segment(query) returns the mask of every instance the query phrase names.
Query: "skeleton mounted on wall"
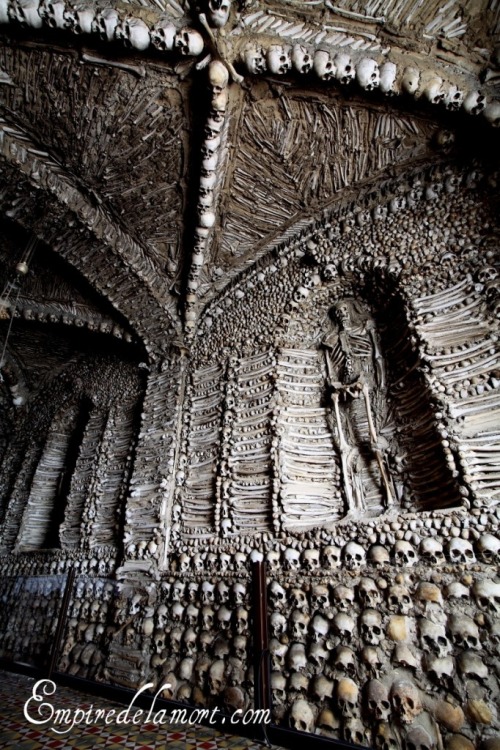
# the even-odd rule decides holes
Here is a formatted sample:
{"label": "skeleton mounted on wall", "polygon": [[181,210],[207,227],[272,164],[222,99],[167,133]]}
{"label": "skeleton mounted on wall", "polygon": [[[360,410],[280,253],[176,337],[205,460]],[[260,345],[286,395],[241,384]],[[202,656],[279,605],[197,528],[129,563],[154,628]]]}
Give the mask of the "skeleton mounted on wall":
{"label": "skeleton mounted on wall", "polygon": [[[363,443],[360,427],[366,418],[367,434],[371,456],[375,458],[377,463],[385,510],[389,510],[395,503],[396,494],[391,478],[387,455],[387,441],[376,431],[375,422],[377,414],[383,410],[386,381],[384,364],[374,320],[351,299],[345,298],[332,307],[328,314],[337,327],[323,338],[322,342],[328,382],[329,398],[338,439],[343,487],[347,506],[347,516],[360,515],[367,511],[362,479],[358,468],[362,461],[360,439]],[[363,402],[363,417],[360,406]]]}

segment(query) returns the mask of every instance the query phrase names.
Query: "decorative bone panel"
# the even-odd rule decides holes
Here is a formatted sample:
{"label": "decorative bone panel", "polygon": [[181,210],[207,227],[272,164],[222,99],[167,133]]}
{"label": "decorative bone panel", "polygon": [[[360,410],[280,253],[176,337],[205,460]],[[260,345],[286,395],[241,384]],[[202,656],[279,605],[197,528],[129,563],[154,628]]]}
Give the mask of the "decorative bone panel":
{"label": "decorative bone panel", "polygon": [[343,502],[339,486],[340,475],[338,455],[334,445],[327,409],[321,406],[324,394],[324,377],[321,365],[321,355],[314,351],[281,349],[278,358],[277,387],[278,394],[277,427],[278,442],[277,460],[282,510],[280,521],[283,529],[293,531],[331,523],[342,516]]}

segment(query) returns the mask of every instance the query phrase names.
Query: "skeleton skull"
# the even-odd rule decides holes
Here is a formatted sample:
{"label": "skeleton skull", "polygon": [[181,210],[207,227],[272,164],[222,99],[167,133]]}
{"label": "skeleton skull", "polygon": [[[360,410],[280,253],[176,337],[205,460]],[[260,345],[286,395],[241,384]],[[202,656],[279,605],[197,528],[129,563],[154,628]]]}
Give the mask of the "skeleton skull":
{"label": "skeleton skull", "polygon": [[175,41],[175,37],[177,30],[173,23],[167,19],[160,19],[151,32],[150,40],[152,45],[156,48],[162,51],[170,51],[174,49]]}
{"label": "skeleton skull", "polygon": [[308,572],[313,572],[320,568],[320,560],[319,551],[315,549],[307,549],[302,554],[302,561],[305,568]]}
{"label": "skeleton skull", "polygon": [[[269,586],[269,596],[271,607],[276,610],[282,610],[286,603],[286,593],[282,586],[276,581],[272,581]],[[293,605],[298,608],[294,602]],[[305,600],[305,594],[304,597]]]}
{"label": "skeleton skull", "polygon": [[384,546],[380,545],[374,545],[369,548],[368,554],[368,560],[370,564],[376,568],[380,568],[386,565],[390,564],[390,558],[388,550]]}
{"label": "skeleton skull", "polygon": [[329,653],[325,646],[321,642],[317,642],[312,644],[309,650],[309,663],[312,665],[313,671],[316,674],[323,673],[326,661],[328,658]]}
{"label": "skeleton skull", "polygon": [[185,27],[176,32],[174,39],[174,46],[183,56],[199,56],[203,50],[204,45],[203,38],[200,33],[195,30]]}
{"label": "skeleton skull", "polygon": [[289,722],[291,727],[297,731],[313,733],[314,729],[314,724],[315,718],[312,706],[305,699],[301,699],[293,703],[290,713]]}
{"label": "skeleton skull", "polygon": [[295,44],[292,48],[292,63],[295,69],[300,73],[306,75],[311,71],[312,65],[312,58],[307,48],[299,44]]}
{"label": "skeleton skull", "polygon": [[291,634],[294,640],[305,643],[307,639],[307,630],[310,618],[301,611],[299,610],[293,610],[291,614]]}
{"label": "skeleton skull", "polygon": [[330,603],[329,598],[329,592],[327,587],[320,584],[312,586],[312,588],[310,597],[311,601],[311,606],[313,610],[324,610],[328,608]]}
{"label": "skeleton skull", "polygon": [[334,57],[335,69],[335,78],[343,85],[348,85],[353,81],[356,74],[355,68],[351,61],[350,57],[344,53],[339,53]]}
{"label": "skeleton skull", "polygon": [[315,74],[322,80],[329,81],[335,76],[335,65],[327,50],[320,49],[315,52],[313,65]]}
{"label": "skeleton skull", "polygon": [[487,579],[485,580],[477,580],[472,587],[472,592],[479,608],[493,615],[500,615],[500,583]]}
{"label": "skeleton skull", "polygon": [[115,34],[116,39],[122,42],[128,48],[140,50],[144,50],[148,48],[150,43],[150,34],[149,29],[145,22],[140,19],[127,17],[116,27]]}
{"label": "skeleton skull", "polygon": [[41,28],[43,23],[39,11],[39,0],[15,0],[8,8],[8,15],[10,19],[18,22],[21,26],[25,26],[33,28]]}
{"label": "skeleton skull", "polygon": [[337,704],[341,714],[345,718],[349,718],[354,717],[357,712],[358,708],[359,689],[355,682],[349,678],[341,678],[338,682],[336,692]]}
{"label": "skeleton skull", "polygon": [[328,634],[329,630],[329,621],[317,613],[313,618],[310,625],[311,637],[313,643],[318,643],[326,638]]}
{"label": "skeleton skull", "polygon": [[266,70],[266,62],[262,48],[258,47],[255,44],[251,44],[246,46],[243,52],[243,59],[247,69],[250,74],[255,75],[263,74]]}
{"label": "skeleton skull", "polygon": [[385,62],[379,67],[380,79],[380,91],[389,97],[397,93],[396,84],[397,68],[395,64],[391,62]]}
{"label": "skeleton skull", "polygon": [[293,643],[290,648],[287,655],[287,660],[289,668],[294,672],[297,672],[305,670],[307,666],[307,659],[304,645],[301,643]]}
{"label": "skeleton skull", "polygon": [[64,16],[65,9],[64,2],[55,0],[42,0],[39,7],[39,14],[45,23],[52,28],[57,28],[61,29],[66,27],[66,22]]}
{"label": "skeleton skull", "polygon": [[334,568],[339,567],[341,559],[341,551],[339,547],[328,545],[323,550],[322,558],[323,566],[327,568]]}
{"label": "skeleton skull", "polygon": [[405,743],[407,750],[435,750],[436,746],[436,742],[426,730],[423,726],[417,726],[410,728],[406,736]]}
{"label": "skeleton skull", "polygon": [[280,671],[284,667],[285,663],[285,659],[287,654],[288,648],[287,644],[284,644],[275,638],[273,638],[269,643],[269,647],[271,659],[272,669],[276,671]]}
{"label": "skeleton skull", "polygon": [[102,40],[110,42],[114,39],[115,31],[119,22],[119,16],[117,11],[112,8],[105,8],[96,14],[96,15],[92,25],[92,31],[98,34]]}
{"label": "skeleton skull", "polygon": [[472,546],[469,541],[459,538],[452,538],[448,545],[447,550],[449,561],[456,564],[470,564],[475,562],[476,560]]}
{"label": "skeleton skull", "polygon": [[419,629],[421,646],[424,651],[431,650],[440,657],[445,657],[451,652],[451,645],[446,635],[446,630],[443,625],[434,623],[424,618],[419,618]]}
{"label": "skeleton skull", "polygon": [[221,28],[227,23],[229,17],[231,5],[230,0],[208,0],[208,7],[207,16],[212,27]]}
{"label": "skeleton skull", "polygon": [[351,611],[354,605],[354,590],[347,587],[339,583],[332,591],[333,599],[335,605],[338,611],[345,612]]}
{"label": "skeleton skull", "polygon": [[378,721],[388,721],[391,713],[391,705],[389,697],[389,689],[385,684],[376,679],[372,679],[365,685],[366,695],[366,705],[369,713],[373,720]]}
{"label": "skeleton skull", "polygon": [[352,569],[356,569],[364,565],[366,554],[364,549],[360,545],[352,541],[347,543],[343,549],[344,560],[347,568]]}
{"label": "skeleton skull", "polygon": [[283,565],[285,570],[289,571],[298,570],[300,566],[300,553],[296,549],[292,548],[287,548],[284,553],[284,561]]}
{"label": "skeleton skull", "polygon": [[486,105],[486,99],[484,95],[479,91],[471,91],[465,95],[463,103],[463,107],[466,112],[471,115],[476,115],[480,114]]}
{"label": "skeleton skull", "polygon": [[420,72],[415,68],[410,66],[405,68],[403,72],[402,83],[402,88],[404,92],[410,95],[414,95],[417,91],[419,85],[420,79]]}
{"label": "skeleton skull", "polygon": [[[480,560],[485,563],[490,565],[498,563],[500,555],[500,541],[496,536],[486,533],[479,537],[476,543],[476,549]],[[497,277],[497,270],[492,267],[485,267],[478,273],[483,274],[482,283],[493,280]]]}
{"label": "skeleton skull", "polygon": [[363,58],[357,64],[355,69],[358,84],[365,90],[370,91],[378,87],[380,82],[380,75],[378,65],[375,60],[368,58]]}
{"label": "skeleton skull", "polygon": [[379,611],[372,609],[365,609],[360,618],[360,631],[363,641],[371,645],[378,645],[384,637],[384,633],[382,627],[382,617]]}
{"label": "skeleton skull", "polygon": [[403,724],[411,724],[418,715],[422,712],[423,708],[418,688],[412,682],[397,679],[393,684],[390,693],[391,702],[393,709]]}
{"label": "skeleton skull", "polygon": [[344,643],[350,642],[355,628],[355,623],[352,617],[351,617],[345,613],[337,613],[333,619],[332,624],[332,629],[335,635]]}
{"label": "skeleton skull", "polygon": [[373,579],[366,577],[362,577],[357,588],[358,597],[362,605],[369,608],[376,608],[380,602],[381,596],[377,585]]}
{"label": "skeleton skull", "polygon": [[394,546],[393,554],[395,563],[404,567],[414,566],[417,561],[417,556],[414,548],[409,542],[401,540],[397,540]]}
{"label": "skeleton skull", "polygon": [[291,48],[287,46],[275,45],[270,45],[267,51],[267,65],[270,72],[274,74],[281,75],[288,73],[292,67]]}
{"label": "skeleton skull", "polygon": [[406,614],[409,612],[412,606],[412,599],[408,590],[405,586],[396,584],[396,585],[389,587],[387,599],[388,603],[388,609],[392,612]]}
{"label": "skeleton skull", "polygon": [[419,548],[420,554],[423,560],[433,565],[439,565],[445,562],[445,559],[441,542],[433,537],[427,537],[422,540]]}

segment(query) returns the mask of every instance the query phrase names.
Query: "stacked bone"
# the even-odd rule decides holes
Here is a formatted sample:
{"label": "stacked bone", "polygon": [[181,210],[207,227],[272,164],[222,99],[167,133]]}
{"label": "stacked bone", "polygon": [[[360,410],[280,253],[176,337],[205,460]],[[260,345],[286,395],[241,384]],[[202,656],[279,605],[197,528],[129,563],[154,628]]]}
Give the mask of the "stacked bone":
{"label": "stacked bone", "polygon": [[196,316],[195,307],[201,271],[206,260],[205,256],[208,245],[208,238],[216,220],[215,209],[215,191],[217,180],[217,169],[221,148],[221,132],[223,128],[228,99],[227,87],[229,78],[228,70],[221,61],[212,61],[209,65],[208,72],[209,88],[211,95],[210,111],[205,130],[205,140],[202,147],[202,158],[200,184],[197,212],[198,216],[198,223],[195,229],[195,243],[187,285],[185,318],[187,332],[192,333],[195,326]]}
{"label": "stacked bone", "polygon": [[181,504],[183,536],[202,533],[202,529],[212,529],[215,519],[213,503],[215,491],[215,473],[219,451],[219,443],[222,409],[222,399],[221,386],[223,371],[219,362],[208,367],[199,369],[191,374],[191,381],[186,390],[186,399],[185,404],[189,406],[189,419],[185,424],[181,464],[176,478],[177,488],[177,502]]}
{"label": "stacked bone", "polygon": [[469,275],[453,286],[414,301],[414,306],[418,316],[418,330],[427,348],[426,356],[431,368],[431,379],[439,381],[438,389],[446,403],[452,418],[459,422],[454,436],[462,470],[476,500],[496,504],[500,498],[500,484],[498,473],[500,450],[498,427],[500,420],[500,383],[497,323],[488,314],[483,293],[486,286],[492,287],[497,277],[497,270],[492,266],[486,265],[476,273],[475,284]]}
{"label": "stacked bone", "polygon": [[332,434],[327,421],[327,410],[320,404],[322,400],[323,379],[317,352],[297,349],[282,349],[279,356],[277,386],[280,405],[277,421],[277,430],[280,437],[279,461],[277,474],[280,478],[283,513],[280,520],[284,528],[290,531],[308,528],[333,521],[342,515],[343,503],[339,489],[339,474],[338,461],[333,443]]}
{"label": "stacked bone", "polygon": [[227,488],[228,494],[226,498],[227,515],[230,523],[225,532],[244,534],[271,530],[271,497],[273,490],[273,474],[271,464],[271,424],[273,388],[273,375],[275,368],[274,354],[271,350],[240,358],[236,375],[236,382],[233,418],[228,465],[230,483]]}

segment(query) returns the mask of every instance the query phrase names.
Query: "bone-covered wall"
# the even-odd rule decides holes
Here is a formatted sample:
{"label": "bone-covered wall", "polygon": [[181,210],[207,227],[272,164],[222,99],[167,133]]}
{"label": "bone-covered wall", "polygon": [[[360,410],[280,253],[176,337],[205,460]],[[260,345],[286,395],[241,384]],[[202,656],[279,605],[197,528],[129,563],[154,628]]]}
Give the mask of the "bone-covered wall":
{"label": "bone-covered wall", "polygon": [[1,658],[41,667],[47,661],[69,572],[76,573],[56,665],[65,674],[134,689],[149,681],[169,699],[231,711],[255,705],[251,563],[266,561],[273,722],[386,750],[495,750],[500,736],[499,696],[500,618],[500,437],[498,153],[498,9],[495,3],[410,3],[210,2],[197,9],[173,2],[100,8],[91,4],[0,0],[0,199],[2,246],[0,448]]}

